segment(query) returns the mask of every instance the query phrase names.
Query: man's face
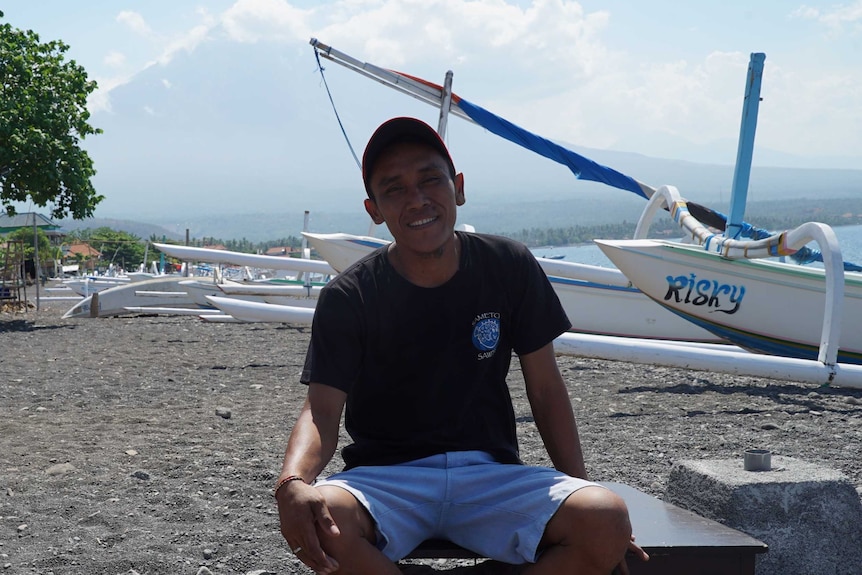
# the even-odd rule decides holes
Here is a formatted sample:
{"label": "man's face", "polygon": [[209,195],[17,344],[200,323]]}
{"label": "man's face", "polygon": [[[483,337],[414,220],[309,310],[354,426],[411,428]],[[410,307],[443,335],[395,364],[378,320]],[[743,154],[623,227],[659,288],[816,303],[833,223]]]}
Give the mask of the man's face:
{"label": "man's face", "polygon": [[448,163],[444,157],[432,147],[419,143],[400,143],[392,146],[381,154],[374,167],[371,177],[370,186],[375,198],[364,201],[366,209],[377,225],[385,222],[399,247],[420,254],[432,254],[453,238],[457,206],[464,204],[463,177],[459,173],[453,182]]}

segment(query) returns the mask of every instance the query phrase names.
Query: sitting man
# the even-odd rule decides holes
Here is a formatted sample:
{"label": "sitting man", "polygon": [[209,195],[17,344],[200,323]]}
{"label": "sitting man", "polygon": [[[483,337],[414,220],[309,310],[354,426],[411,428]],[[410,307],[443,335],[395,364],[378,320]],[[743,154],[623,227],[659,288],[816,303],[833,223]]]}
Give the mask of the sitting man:
{"label": "sitting man", "polygon": [[[553,340],[571,326],[547,277],[525,246],[505,238],[455,231],[457,207],[465,203],[463,174],[457,173],[445,145],[430,126],[413,118],[396,118],[383,123],[372,136],[363,155],[362,174],[368,196],[364,207],[375,223],[386,224],[395,241],[360,260],[328,283],[320,293],[301,382],[308,384],[307,399],[291,433],[275,491],[283,536],[298,559],[319,574],[399,575],[396,563],[427,538],[444,538],[491,559],[505,571],[529,574],[610,574],[618,565],[624,571],[627,548],[647,557],[632,541],[627,507],[620,497],[587,479],[576,423],[566,388],[556,362]],[[506,380],[513,350],[519,357],[531,410],[555,469],[524,465],[519,458],[514,411]],[[344,470],[325,479],[316,480],[337,449],[340,420],[346,405],[345,427],[353,442],[342,450]]]}

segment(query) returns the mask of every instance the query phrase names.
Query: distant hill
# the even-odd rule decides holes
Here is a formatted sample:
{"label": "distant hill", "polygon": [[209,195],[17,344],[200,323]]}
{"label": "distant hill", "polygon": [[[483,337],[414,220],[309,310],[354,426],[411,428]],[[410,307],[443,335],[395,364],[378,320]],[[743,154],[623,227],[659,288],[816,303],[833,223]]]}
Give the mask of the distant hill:
{"label": "distant hill", "polygon": [[[469,224],[482,232],[509,235],[522,230],[582,227],[638,221],[646,201],[631,194],[625,194],[615,202],[574,198],[563,200],[528,201],[515,204],[479,200],[467,203],[459,212],[459,223]],[[187,230],[191,239],[210,237],[223,240],[247,240],[255,243],[299,236],[303,228],[304,213],[263,213],[226,216],[189,217],[182,224],[148,223],[118,219],[94,218],[78,222],[67,220],[60,222],[64,230],[95,228],[104,226],[134,234],[144,239],[155,237],[183,241]],[[773,224],[780,226],[803,217],[806,221],[842,221],[855,224],[862,215],[862,194],[852,197],[817,199],[793,199],[750,202],[746,211],[746,220],[756,226],[769,227]],[[341,232],[390,238],[384,225],[371,229],[369,216],[358,205],[355,211],[310,212],[308,230],[322,233]],[[729,211],[728,201],[718,203],[707,203],[709,207],[725,213]]]}
{"label": "distant hill", "polygon": [[[292,48],[267,43],[239,44],[214,41],[200,44],[194,51],[181,51],[168,63],[153,66],[111,92],[111,110],[95,113],[91,121],[105,132],[85,142],[97,170],[93,186],[106,198],[98,207],[97,216],[160,222],[175,233],[253,236],[296,234],[302,228],[302,210],[312,210],[313,229],[367,231],[368,222],[361,205],[364,194],[354,153],[360,155],[367,138],[379,122],[394,115],[411,115],[435,122],[438,112],[425,104],[346,70],[333,69],[328,81],[342,125],[335,118],[330,99],[316,72],[311,48],[303,42]],[[617,217],[629,198],[629,193],[575,179],[568,169],[460,119],[450,119],[446,139],[458,169],[465,173],[467,202],[461,221],[478,221],[484,229],[498,227],[484,219],[488,211],[515,223],[522,205],[538,201],[555,202],[544,217],[578,217],[588,202],[604,205],[587,211]],[[683,197],[708,205],[728,200],[733,176],[734,142],[726,142],[715,152],[687,157],[711,159],[713,163],[661,159],[665,147],[657,145],[636,148],[640,153],[579,147],[576,132],[563,145],[593,160],[655,187],[665,184],[677,185]],[[779,155],[756,146],[750,185],[751,200],[862,196],[862,169],[810,169],[817,164],[811,159]],[[856,167],[846,158],[837,165]],[[216,62],[220,73],[212,74],[212,64]]]}
{"label": "distant hill", "polygon": [[107,218],[89,218],[84,220],[77,220],[69,219],[55,221],[60,225],[62,230],[66,232],[85,229],[96,229],[101,227],[105,227],[135,235],[143,239],[148,239],[152,236],[159,238],[163,237],[174,240],[180,240],[184,239],[185,235],[174,232],[160,225],[130,220]]}
{"label": "distant hill", "polygon": [[[112,91],[112,111],[93,118],[105,134],[86,142],[98,171],[93,183],[106,200],[97,207],[97,219],[67,225],[92,228],[98,222],[147,238],[153,235],[177,239],[210,237],[258,242],[300,235],[306,210],[310,210],[310,231],[368,234],[372,223],[361,205],[365,196],[357,167],[344,140],[347,135],[359,153],[375,123],[391,115],[437,116],[432,108],[396,92],[350,74],[332,74],[332,86],[340,97],[344,134],[337,126],[318,76],[311,72],[311,52],[303,45],[307,60],[282,59],[271,67],[264,45],[227,46],[209,42],[192,53],[181,53],[166,66],[156,66]],[[504,233],[523,229],[579,226],[637,220],[646,200],[631,193],[576,179],[568,169],[462,120],[451,120],[446,139],[458,169],[465,174],[467,203],[459,212],[459,220],[485,232]],[[592,149],[561,141],[563,146],[652,186],[675,184],[683,197],[713,207],[726,206],[730,196],[734,166],[657,158],[661,151],[647,149],[640,153]],[[777,200],[862,197],[862,170],[810,168],[806,159],[782,158],[790,167],[765,167],[761,161],[773,158],[756,148],[749,186],[749,204]],[[371,101],[385,104],[385,117],[366,109]],[[222,74],[212,75],[203,61],[219,62]],[[232,113],[237,96],[246,104],[241,117]],[[136,227],[130,220],[152,222],[150,227]],[[364,97],[345,98],[355,87]],[[387,230],[378,227],[374,234],[385,238]],[[254,87],[237,93],[237,85]]]}

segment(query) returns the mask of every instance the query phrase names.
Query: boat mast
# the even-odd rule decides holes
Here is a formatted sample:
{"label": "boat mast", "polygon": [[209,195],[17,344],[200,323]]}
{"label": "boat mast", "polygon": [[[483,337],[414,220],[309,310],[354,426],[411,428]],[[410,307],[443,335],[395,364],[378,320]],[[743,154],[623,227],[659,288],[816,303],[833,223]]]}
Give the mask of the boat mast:
{"label": "boat mast", "polygon": [[[389,87],[411,96],[419,100],[438,108],[445,105],[447,114],[451,113],[471,123],[475,123],[468,115],[463,112],[451,98],[451,82],[449,83],[448,96],[444,105],[445,89],[416,80],[407,75],[385,69],[366,62],[362,62],[319,41],[315,38],[311,38],[310,43],[317,51],[319,55],[325,58]],[[442,125],[445,131],[445,120]]]}
{"label": "boat mast", "polygon": [[741,234],[749,182],[760,97],[760,90],[765,58],[765,53],[751,53],[746,83],[737,156],[732,186],[730,212],[725,231],[725,237],[736,239]]}
{"label": "boat mast", "polygon": [[448,125],[448,114],[451,106],[452,98],[452,90],[453,72],[450,70],[446,72],[443,86],[440,104],[440,113],[437,130],[440,137],[445,141],[447,125]]}
{"label": "boat mast", "polygon": [[[437,131],[441,139],[445,141],[449,114],[452,113],[470,122],[476,123],[452,102],[452,87],[453,74],[451,70],[447,71],[442,88],[420,82],[403,74],[384,69],[369,63],[360,61],[321,42],[315,38],[311,38],[309,43],[313,46],[320,56],[337,63],[351,70],[426,103],[439,108],[440,112],[438,122]],[[373,236],[377,225],[372,222],[369,228],[368,235]]]}

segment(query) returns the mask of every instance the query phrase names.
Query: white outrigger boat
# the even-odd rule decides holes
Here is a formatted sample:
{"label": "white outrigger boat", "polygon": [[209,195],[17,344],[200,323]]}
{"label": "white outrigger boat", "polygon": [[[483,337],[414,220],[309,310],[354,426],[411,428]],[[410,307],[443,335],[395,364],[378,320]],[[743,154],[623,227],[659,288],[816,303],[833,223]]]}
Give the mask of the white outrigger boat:
{"label": "white outrigger boat", "polygon": [[62,316],[62,319],[107,317],[139,313],[142,308],[178,308],[185,309],[195,305],[188,293],[181,288],[179,283],[190,278],[179,276],[160,276],[140,281],[126,282],[104,290],[95,292],[78,302]]}
{"label": "white outrigger boat", "polygon": [[[780,356],[817,359],[821,343],[827,282],[825,270],[777,262],[745,259],[731,260],[689,244],[647,239],[643,240],[595,240],[602,250],[644,294],[688,320],[746,349]],[[844,279],[844,294],[841,312],[844,316],[836,356],[839,362],[862,364],[862,331],[858,322],[862,315],[862,275],[847,272]]]}
{"label": "white outrigger boat", "polygon": [[[623,273],[615,269],[544,258],[537,258],[548,277],[573,325],[573,332],[676,341],[717,342],[723,341],[720,337],[656,305],[633,286]],[[329,234],[301,232],[319,254],[337,270],[341,271],[363,256],[390,242],[384,239],[340,233]],[[608,308],[615,311],[611,314],[607,313]]]}
{"label": "white outrigger boat", "polygon": [[96,277],[87,276],[83,277],[63,280],[62,285],[82,297],[86,297],[96,292],[105,290],[120,285],[128,284],[130,280],[129,276],[106,277]]}
{"label": "white outrigger boat", "polygon": [[[216,272],[211,280],[188,278],[179,284],[189,295],[192,301],[200,307],[211,308],[210,296],[242,299],[248,301],[308,308],[314,308],[320,291],[327,278],[337,273],[326,261],[298,258],[263,255],[178,245],[154,243],[155,247],[167,255],[186,261],[193,261],[233,265],[296,273],[298,279],[275,278],[242,282],[225,280]],[[324,281],[312,281],[312,275],[318,276]]]}
{"label": "white outrigger boat", "polygon": [[[639,220],[633,240],[595,240],[603,252],[635,285],[656,302],[684,318],[747,350],[787,358],[816,361],[834,375],[839,372],[838,364],[862,364],[862,330],[857,329],[862,317],[862,267],[844,261],[837,238],[830,226],[816,222],[807,222],[795,228],[776,233],[753,229],[742,221],[752,155],[764,54],[752,54],[744,103],[738,155],[732,191],[730,214],[720,232],[707,226],[690,211],[690,205],[674,186],[663,186],[652,194]],[[654,216],[661,209],[666,209],[690,239],[689,243],[645,239]],[[804,261],[822,260],[824,268],[817,268],[785,263],[787,257]],[[816,241],[820,251],[814,252],[805,246]],[[745,232],[754,239],[738,239]]]}
{"label": "white outrigger boat", "polygon": [[371,236],[350,234],[341,232],[333,233],[320,233],[303,231],[302,234],[319,256],[326,260],[339,274],[355,262],[376,249],[388,244],[388,240]]}
{"label": "white outrigger boat", "polygon": [[207,296],[231,297],[264,303],[288,305],[303,307],[314,307],[321,288],[323,284],[316,284],[275,280],[254,281],[246,283],[229,280],[215,281],[189,279],[179,283],[196,304],[205,307],[212,307]]}
{"label": "white outrigger boat", "polygon": [[[133,278],[140,281],[128,281],[92,294],[79,301],[63,315],[64,319],[79,318],[106,317],[139,313],[151,313],[184,315],[199,314],[213,307],[206,297],[212,295],[249,298],[271,303],[287,303],[293,306],[311,308],[315,306],[320,285],[309,281],[280,283],[276,279],[265,285],[257,283],[244,284],[228,281],[217,282],[218,278],[206,279],[176,275],[162,275],[147,279]],[[152,244],[168,256],[177,258],[187,262],[191,261],[226,264],[300,273],[309,278],[309,274],[334,275],[335,271],[326,261],[261,255],[168,244]]]}
{"label": "white outrigger boat", "polygon": [[[825,250],[826,279],[820,293],[826,292],[825,304],[812,306],[825,311],[821,315],[820,345],[815,359],[803,359],[811,356],[810,349],[793,357],[752,354],[727,345],[699,348],[686,344],[586,334],[564,334],[558,341],[557,350],[562,353],[701,369],[862,388],[862,366],[840,362],[838,353],[845,285],[840,251],[828,226],[813,223],[791,232],[792,241],[787,243],[788,233],[752,240],[737,240],[748,225],[742,219],[746,199],[764,58],[765,54],[753,53],[748,70],[737,161],[734,177],[730,217],[724,216],[692,202],[681,204],[667,195],[668,186],[658,190],[523,129],[452,93],[452,72],[447,72],[443,86],[357,60],[311,38],[318,62],[321,56],[440,109],[439,133],[444,137],[448,113],[470,121],[501,137],[568,167],[577,178],[599,182],[640,195],[650,201],[634,237],[641,238],[654,212],[664,206],[681,225],[680,213],[690,217],[688,231],[700,226],[693,239],[716,252],[714,259],[729,262],[733,259],[772,257],[793,253],[812,240],[817,240]],[[772,298],[781,304],[759,325],[768,327],[762,332],[748,331],[747,338],[732,339],[733,329],[716,329],[717,322],[700,319],[691,311],[662,306],[694,325],[708,329],[728,341],[760,351],[752,342],[755,338],[762,342],[783,340],[779,353],[790,353],[802,339],[791,338],[772,322],[771,315],[794,315],[797,309],[795,296],[789,291],[782,299]],[[627,263],[627,288],[639,287],[635,278],[655,263],[641,255],[639,263]],[[858,357],[854,342],[844,342],[840,359],[850,361]],[[609,316],[623,314],[609,299],[594,306]],[[656,301],[663,300],[669,291],[665,275],[663,288],[650,286],[650,296]],[[614,250],[605,242],[606,254],[614,261],[611,251],[622,262],[621,250]],[[798,331],[811,329],[800,321],[793,328]],[[847,305],[845,312],[856,313],[856,303]],[[858,316],[849,322],[851,330],[860,321]],[[852,280],[848,293],[855,294],[855,284]],[[692,277],[680,271],[675,277]],[[614,241],[616,247],[627,244]]]}
{"label": "white outrigger boat", "polygon": [[152,244],[165,255],[186,261],[192,261],[227,264],[277,270],[313,273],[324,275],[333,275],[337,272],[325,261],[287,257],[252,254],[232,251],[157,243]]}
{"label": "white outrigger boat", "polygon": [[[688,213],[685,202],[673,187],[664,187],[655,201],[674,205],[673,216],[691,235],[693,244],[643,238],[655,207],[648,204],[633,240],[595,240],[602,251],[642,292],[667,309],[743,348],[756,352],[794,358],[817,360],[826,364],[843,363],[862,364],[862,273],[845,270],[839,245],[833,231],[826,225],[814,222],[760,240],[750,241],[733,240],[713,233]],[[824,269],[762,259],[791,255],[810,241],[817,241],[824,255]]]}
{"label": "white outrigger boat", "polygon": [[266,322],[300,324],[311,324],[314,313],[314,308],[252,301],[243,299],[214,296],[206,296],[210,303],[221,311],[225,317],[212,316],[211,314],[200,314],[201,319],[208,321],[225,321],[226,316],[242,322]]}

